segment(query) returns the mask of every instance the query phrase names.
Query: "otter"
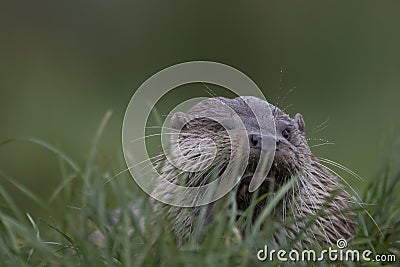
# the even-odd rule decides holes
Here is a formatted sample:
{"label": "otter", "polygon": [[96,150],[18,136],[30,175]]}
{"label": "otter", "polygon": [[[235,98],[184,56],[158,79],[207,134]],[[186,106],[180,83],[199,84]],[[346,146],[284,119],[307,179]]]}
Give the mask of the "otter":
{"label": "otter", "polygon": [[[226,120],[231,120],[231,114],[220,111],[219,107],[226,105],[239,116],[248,132],[249,158],[244,174],[238,183],[235,197],[239,210],[245,210],[249,207],[253,194],[257,193],[260,195],[269,191],[276,192],[295,176],[296,179],[291,187],[280,200],[273,214],[273,219],[283,223],[290,222],[273,237],[277,239],[283,234],[289,240],[294,240],[300,233],[304,233],[308,236],[302,240],[300,246],[333,245],[340,239],[350,240],[354,234],[353,214],[351,210],[351,196],[341,184],[338,175],[325,166],[312,154],[305,135],[305,125],[302,115],[298,113],[292,118],[277,107],[263,100],[250,96],[240,96],[232,99],[220,97],[215,97],[204,100],[195,105],[185,113],[179,112],[174,114],[171,119],[172,128],[180,132],[174,144],[192,158],[200,155],[201,151],[197,150],[197,145],[204,139],[212,140],[217,148],[213,162],[200,171],[184,172],[179,170],[165,158],[158,165],[160,176],[154,179],[155,186],[153,193],[158,196],[174,198],[174,192],[165,182],[166,180],[172,183],[190,186],[197,186],[207,184],[222,174],[227,166],[231,153],[241,153],[236,149],[243,140],[232,138],[232,129],[226,129],[218,122],[210,118],[210,114],[217,113]],[[263,182],[255,193],[248,190],[251,178],[261,154],[261,146],[263,135],[257,132],[260,128],[258,123],[270,123],[257,120],[248,104],[250,100],[255,105],[268,105],[272,114],[276,131],[275,142],[275,152],[271,168],[265,173]],[[155,201],[154,208],[156,216],[166,216],[172,223],[172,228],[180,245],[190,239],[194,223],[200,212],[200,207],[181,207],[169,205]],[[268,204],[268,199],[264,199],[255,208],[253,222]],[[210,202],[206,220],[213,216],[213,208],[215,203]],[[303,219],[318,214],[313,222],[309,223]],[[174,151],[179,148],[172,145],[170,150]]]}

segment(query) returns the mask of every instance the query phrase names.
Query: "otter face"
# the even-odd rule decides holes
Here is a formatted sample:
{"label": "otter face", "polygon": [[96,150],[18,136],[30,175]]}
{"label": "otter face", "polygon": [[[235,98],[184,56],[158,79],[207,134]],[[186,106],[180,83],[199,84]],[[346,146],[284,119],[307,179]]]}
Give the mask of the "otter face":
{"label": "otter face", "polygon": [[[171,124],[173,129],[179,131],[179,141],[174,143],[182,150],[188,148],[192,149],[202,143],[207,153],[208,144],[212,143],[216,149],[216,161],[223,168],[226,166],[232,155],[241,156],[244,152],[246,142],[248,145],[249,158],[243,156],[242,162],[248,160],[248,166],[245,172],[254,172],[257,166],[263,148],[262,143],[267,146],[267,142],[263,140],[259,124],[263,123],[272,129],[273,128],[271,115],[268,121],[265,117],[257,118],[248,104],[250,101],[252,106],[264,108],[264,113],[271,113],[267,102],[254,97],[239,97],[232,99],[218,97],[204,100],[194,106],[185,113],[179,112],[175,113],[171,119]],[[274,144],[274,139],[269,144]]]}
{"label": "otter face", "polygon": [[[248,186],[259,161],[261,153],[263,136],[260,132],[259,123],[271,123],[271,121],[258,120],[246,101],[251,101],[258,106],[269,105],[275,124],[276,137],[275,154],[271,169],[265,175],[265,186],[274,178],[276,184],[282,184],[302,168],[311,154],[304,135],[304,122],[301,114],[296,114],[293,119],[276,107],[260,99],[253,97],[239,97],[232,99],[219,97],[204,100],[194,106],[186,113],[178,112],[174,114],[171,120],[172,128],[179,131],[179,135],[177,144],[181,152],[185,157],[177,157],[186,163],[191,160],[190,164],[195,165],[199,162],[205,162],[208,158],[215,157],[213,163],[201,168],[204,177],[199,180],[201,184],[208,183],[203,179],[208,179],[211,172],[220,174],[226,167],[232,153],[240,153],[239,144],[244,142],[239,138],[246,138],[249,146],[249,156],[247,165],[241,184]],[[245,128],[245,135],[238,135],[235,139],[235,131],[237,127],[233,122],[233,113],[240,119]],[[211,118],[218,118],[217,121]]]}
{"label": "otter face", "polygon": [[274,162],[271,171],[277,180],[284,180],[292,176],[302,168],[310,156],[311,158],[311,153],[306,140],[304,132],[304,121],[301,114],[296,114],[294,118],[290,118],[287,114],[283,113],[279,108],[272,106],[275,120],[276,130],[276,148]]}

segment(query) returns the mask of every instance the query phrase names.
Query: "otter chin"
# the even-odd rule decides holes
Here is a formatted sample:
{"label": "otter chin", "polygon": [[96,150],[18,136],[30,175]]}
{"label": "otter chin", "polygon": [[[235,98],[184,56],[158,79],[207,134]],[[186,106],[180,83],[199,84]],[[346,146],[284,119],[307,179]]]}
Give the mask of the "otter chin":
{"label": "otter chin", "polygon": [[[232,99],[217,97],[203,100],[185,112],[175,113],[171,119],[172,128],[179,132],[171,142],[171,151],[179,165],[197,165],[199,171],[194,170],[182,171],[165,157],[159,164],[160,175],[154,178],[155,186],[152,193],[164,199],[176,197],[174,189],[165,182],[193,187],[204,185],[219,177],[230,168],[229,162],[233,155],[246,164],[235,192],[238,210],[244,210],[249,207],[253,194],[264,194],[270,192],[277,192],[287,181],[296,176],[296,180],[293,185],[285,194],[275,209],[271,219],[284,223],[285,227],[279,230],[274,237],[277,241],[283,235],[289,240],[294,240],[301,232],[307,236],[297,246],[320,245],[334,245],[338,239],[351,239],[354,234],[353,214],[351,210],[351,196],[346,191],[335,172],[323,165],[317,157],[312,154],[305,135],[305,125],[302,115],[298,113],[291,117],[277,107],[255,97],[243,96]],[[167,217],[172,223],[173,230],[179,243],[182,244],[190,238],[194,223],[200,213],[200,207],[177,207],[154,201],[154,208],[157,215]],[[274,155],[269,167],[262,175],[262,180],[256,192],[250,192],[249,187],[259,162],[264,160],[262,151],[266,142],[271,147],[273,141]],[[262,109],[267,107],[273,120],[256,117],[249,103],[254,107]],[[253,216],[257,217],[267,205],[268,198],[258,204]],[[274,138],[266,141],[267,135],[262,131],[263,127],[274,130]],[[242,131],[238,135],[238,123],[233,123],[235,116],[241,120]],[[213,215],[214,203],[210,203],[207,218]],[[317,215],[312,224],[303,219]],[[242,149],[244,143],[248,145],[244,154]],[[228,127],[211,118],[216,117]],[[213,159],[211,163],[203,164],[209,158]],[[208,140],[211,145],[204,144],[204,140]]]}

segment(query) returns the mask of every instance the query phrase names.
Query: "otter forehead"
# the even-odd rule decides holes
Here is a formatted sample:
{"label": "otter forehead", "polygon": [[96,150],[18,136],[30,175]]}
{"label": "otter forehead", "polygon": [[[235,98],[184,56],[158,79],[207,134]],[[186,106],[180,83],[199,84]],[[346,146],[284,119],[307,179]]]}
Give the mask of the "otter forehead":
{"label": "otter forehead", "polygon": [[[293,123],[293,119],[291,118],[279,108],[271,104],[266,101],[253,96],[240,96],[232,99],[221,97],[209,98],[200,102],[187,111],[187,115],[192,115],[208,117],[226,117],[226,119],[232,118],[232,112],[237,115],[238,115],[244,124],[247,130],[255,130],[259,129],[258,123],[265,123],[259,118],[257,119],[251,107],[261,109],[261,113],[267,113],[271,112],[275,120],[283,121],[285,124],[289,124]],[[227,107],[231,108],[231,112],[227,112]],[[270,111],[267,110],[269,107]]]}

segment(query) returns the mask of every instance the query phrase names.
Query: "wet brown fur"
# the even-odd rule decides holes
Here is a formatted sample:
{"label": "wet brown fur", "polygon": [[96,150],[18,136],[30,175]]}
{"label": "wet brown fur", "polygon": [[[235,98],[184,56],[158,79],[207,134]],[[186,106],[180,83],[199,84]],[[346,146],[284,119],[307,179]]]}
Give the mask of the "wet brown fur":
{"label": "wet brown fur", "polygon": [[[340,183],[337,175],[327,167],[321,164],[317,157],[312,154],[305,136],[303,117],[298,113],[292,118],[277,107],[269,105],[275,121],[276,131],[276,148],[274,160],[268,176],[278,189],[297,174],[298,179],[292,187],[286,194],[275,209],[274,219],[288,225],[275,234],[277,239],[283,233],[286,238],[292,240],[300,233],[307,235],[297,246],[304,246],[334,244],[339,238],[350,239],[353,235],[354,229],[350,209],[351,198]],[[182,173],[164,159],[159,166],[162,175],[156,178],[156,186],[153,193],[172,199],[176,196],[164,182],[182,183],[182,178],[185,185],[196,186],[207,183],[213,177],[218,176],[229,159],[230,153],[238,153],[237,149],[240,140],[235,139],[234,135],[229,138],[227,130],[213,120],[206,119],[213,115],[225,116],[228,121],[232,114],[224,114],[219,107],[227,104],[243,121],[248,132],[256,132],[259,128],[254,115],[245,101],[251,101],[256,104],[266,104],[263,100],[253,97],[238,97],[234,99],[220,98],[213,98],[205,100],[191,108],[188,112],[175,114],[172,118],[172,128],[180,131],[178,143],[184,154],[189,158],[196,159],[200,162],[206,161],[212,155],[201,155],[201,151],[197,151],[199,142],[205,138],[213,140],[218,149],[214,163],[203,171],[191,173]],[[173,228],[179,242],[183,243],[190,238],[195,219],[199,214],[200,208],[182,208],[155,202],[155,211],[158,216],[165,216],[172,222]],[[247,190],[248,182],[243,180],[239,187],[237,198],[238,207],[242,209],[246,208],[251,195]],[[250,160],[247,172],[251,172],[254,162],[259,159],[255,156]],[[309,225],[305,218],[318,214],[317,219]],[[266,204],[265,200],[257,207],[256,216]],[[172,147],[172,152],[177,148]],[[183,159],[181,164],[185,164]],[[213,204],[210,205],[212,211]]]}

